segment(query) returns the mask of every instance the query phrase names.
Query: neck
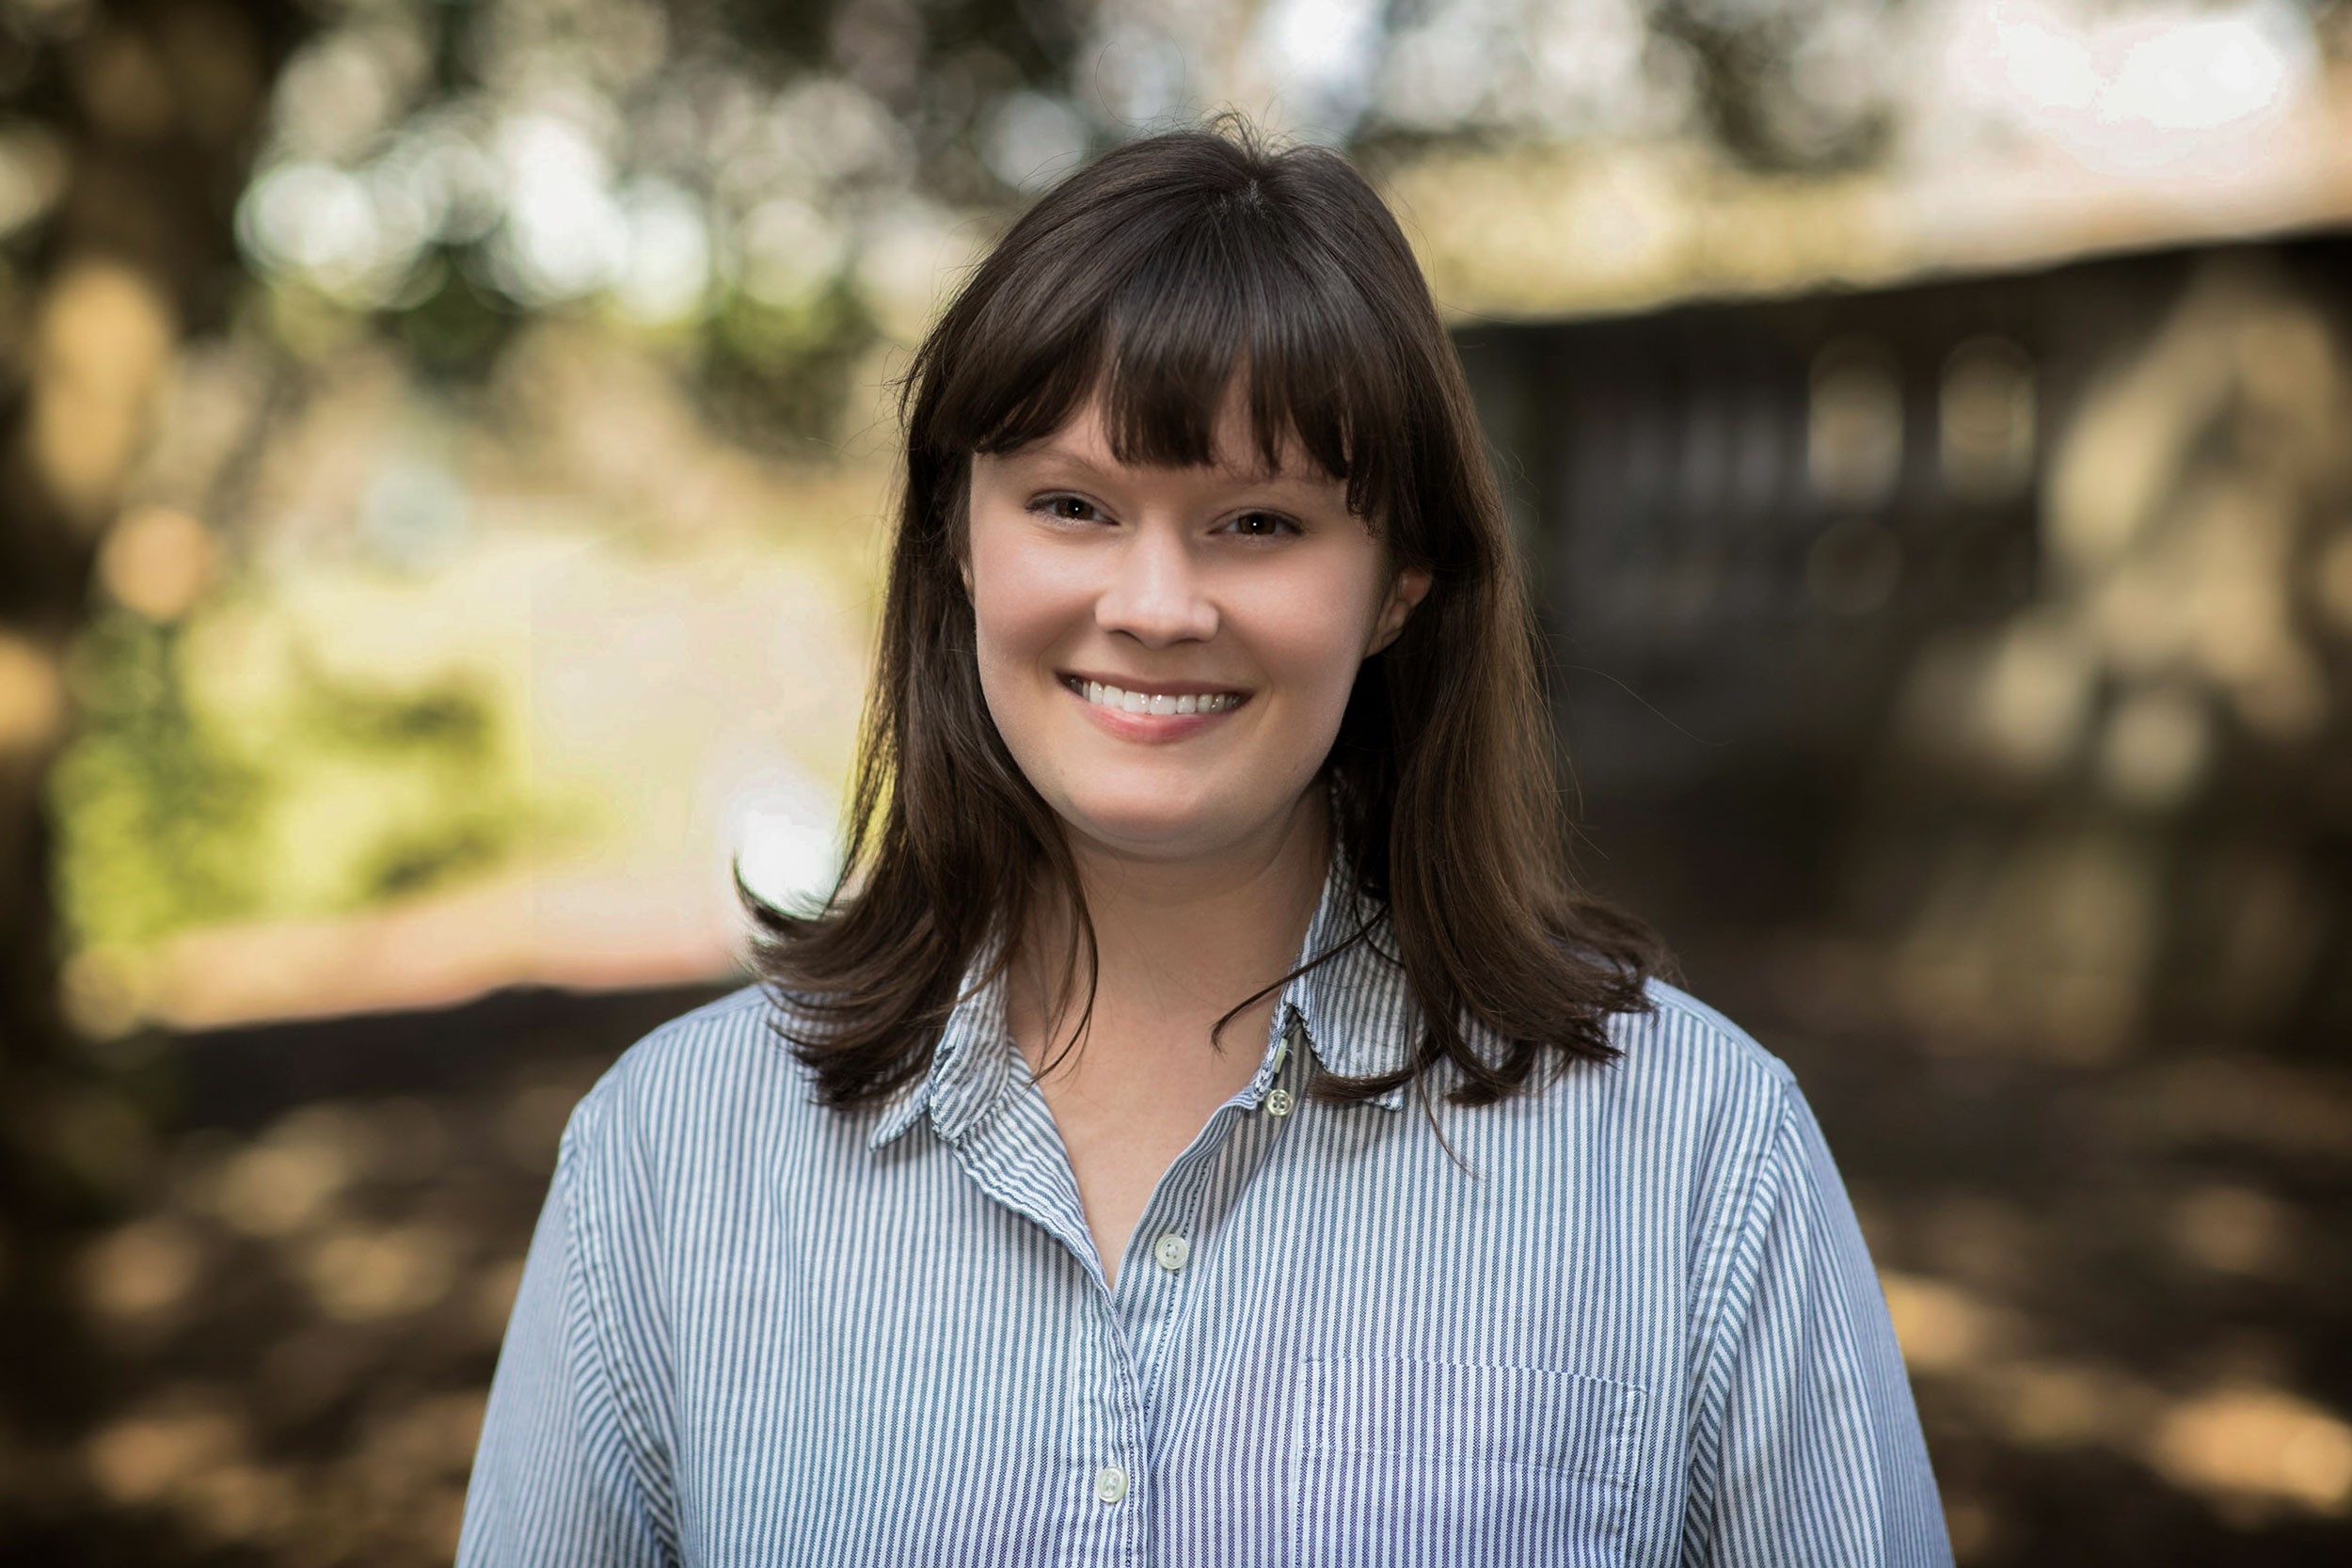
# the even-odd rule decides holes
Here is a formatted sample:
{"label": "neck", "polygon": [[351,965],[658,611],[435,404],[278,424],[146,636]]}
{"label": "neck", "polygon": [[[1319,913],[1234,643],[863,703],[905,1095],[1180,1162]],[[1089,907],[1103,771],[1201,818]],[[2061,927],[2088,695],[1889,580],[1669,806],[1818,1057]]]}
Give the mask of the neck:
{"label": "neck", "polygon": [[[1138,859],[1089,845],[1072,845],[1096,942],[1095,1012],[1184,1021],[1166,1044],[1187,1038],[1208,1050],[1208,1028],[1222,1015],[1289,973],[1296,959],[1327,874],[1330,831],[1323,791],[1310,788],[1283,822],[1235,852],[1208,861],[1165,862]],[[1020,1037],[1057,1049],[1071,1042],[1088,1002],[1083,968],[1071,986],[1060,984],[1073,915],[1060,898],[1047,898],[1025,936],[1015,972],[1015,1009],[1044,1028],[1016,1031]],[[1218,1044],[1255,1061],[1255,1042],[1243,1040],[1238,1022]],[[1090,1029],[1087,1050],[1120,1049],[1120,1038]]]}

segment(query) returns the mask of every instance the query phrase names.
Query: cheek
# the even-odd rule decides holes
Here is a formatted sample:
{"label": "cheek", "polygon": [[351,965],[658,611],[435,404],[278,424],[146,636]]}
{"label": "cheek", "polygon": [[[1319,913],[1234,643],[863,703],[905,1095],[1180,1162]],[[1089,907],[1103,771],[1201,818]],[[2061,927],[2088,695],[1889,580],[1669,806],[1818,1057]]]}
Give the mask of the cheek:
{"label": "cheek", "polygon": [[1091,621],[1091,596],[1060,552],[1021,547],[1020,542],[976,531],[971,557],[971,595],[975,619],[976,661],[983,703],[993,724],[1024,771],[1035,779],[1052,771],[1059,689],[1050,673]]}
{"label": "cheek", "polygon": [[975,616],[976,639],[982,673],[1036,656],[1066,633],[1074,615],[1084,614],[1084,596],[1052,570],[1052,562],[1037,559],[1037,552],[1023,550],[989,531],[975,529],[968,578]]}
{"label": "cheek", "polygon": [[1336,715],[1344,706],[1372,631],[1371,579],[1326,572],[1287,586],[1252,606],[1253,649],[1267,673],[1299,699]]}

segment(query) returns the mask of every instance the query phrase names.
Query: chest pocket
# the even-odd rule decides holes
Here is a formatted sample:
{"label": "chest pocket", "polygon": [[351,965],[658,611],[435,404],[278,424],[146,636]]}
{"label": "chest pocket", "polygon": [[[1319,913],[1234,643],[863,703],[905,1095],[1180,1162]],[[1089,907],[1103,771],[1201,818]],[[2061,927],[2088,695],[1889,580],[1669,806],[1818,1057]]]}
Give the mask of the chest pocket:
{"label": "chest pocket", "polygon": [[1642,1391],[1631,1386],[1572,1374],[1512,1367],[1367,1358],[1305,1363],[1296,1421],[1295,1561],[1306,1568],[1378,1564],[1411,1568],[1502,1563],[1603,1568],[1622,1561],[1633,1489],[1632,1454]]}

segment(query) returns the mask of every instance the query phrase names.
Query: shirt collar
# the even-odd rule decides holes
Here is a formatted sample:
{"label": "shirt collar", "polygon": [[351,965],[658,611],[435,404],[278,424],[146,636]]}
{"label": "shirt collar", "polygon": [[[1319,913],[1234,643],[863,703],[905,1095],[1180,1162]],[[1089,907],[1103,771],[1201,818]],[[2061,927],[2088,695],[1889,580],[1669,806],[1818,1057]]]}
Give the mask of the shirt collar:
{"label": "shirt collar", "polygon": [[983,951],[967,972],[925,1073],[887,1101],[868,1141],[876,1148],[896,1139],[928,1111],[936,1132],[952,1143],[961,1139],[1007,1085],[1018,1055],[1006,1027],[1005,974],[989,973],[997,965],[993,943]]}
{"label": "shirt collar", "polygon": [[[1284,1041],[1301,1042],[1331,1075],[1361,1078],[1397,1073],[1408,1065],[1418,1016],[1405,972],[1395,958],[1389,917],[1381,903],[1359,891],[1351,864],[1336,849],[1295,966],[1324,959],[1288,982],[1277,1009],[1277,1023],[1257,1073],[1238,1098],[1252,1108],[1263,1100],[1285,1061]],[[875,1148],[895,1140],[928,1111],[935,1132],[950,1143],[962,1139],[1009,1086],[1019,1059],[1005,1024],[1005,975],[990,974],[997,957],[992,945],[970,967],[926,1072],[886,1101],[867,1141]],[[1402,1104],[1406,1088],[1401,1084],[1368,1101],[1392,1111]]]}
{"label": "shirt collar", "polygon": [[[1325,1070],[1336,1076],[1362,1078],[1399,1072],[1408,1065],[1419,1018],[1405,971],[1395,958],[1392,931],[1385,905],[1359,890],[1352,866],[1337,850],[1297,963],[1324,959],[1292,980],[1283,994],[1282,1010],[1300,1024],[1306,1042]],[[1371,1102],[1392,1110],[1403,1103],[1403,1085],[1374,1098]]]}

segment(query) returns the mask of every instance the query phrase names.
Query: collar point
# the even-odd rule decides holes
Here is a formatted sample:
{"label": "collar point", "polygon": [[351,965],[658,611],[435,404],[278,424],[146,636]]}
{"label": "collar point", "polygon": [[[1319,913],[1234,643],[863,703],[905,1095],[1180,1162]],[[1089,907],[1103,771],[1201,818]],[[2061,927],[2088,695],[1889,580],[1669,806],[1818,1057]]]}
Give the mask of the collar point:
{"label": "collar point", "polygon": [[878,1150],[895,1142],[907,1132],[929,1107],[928,1085],[919,1084],[901,1092],[883,1104],[865,1140],[869,1150]]}

